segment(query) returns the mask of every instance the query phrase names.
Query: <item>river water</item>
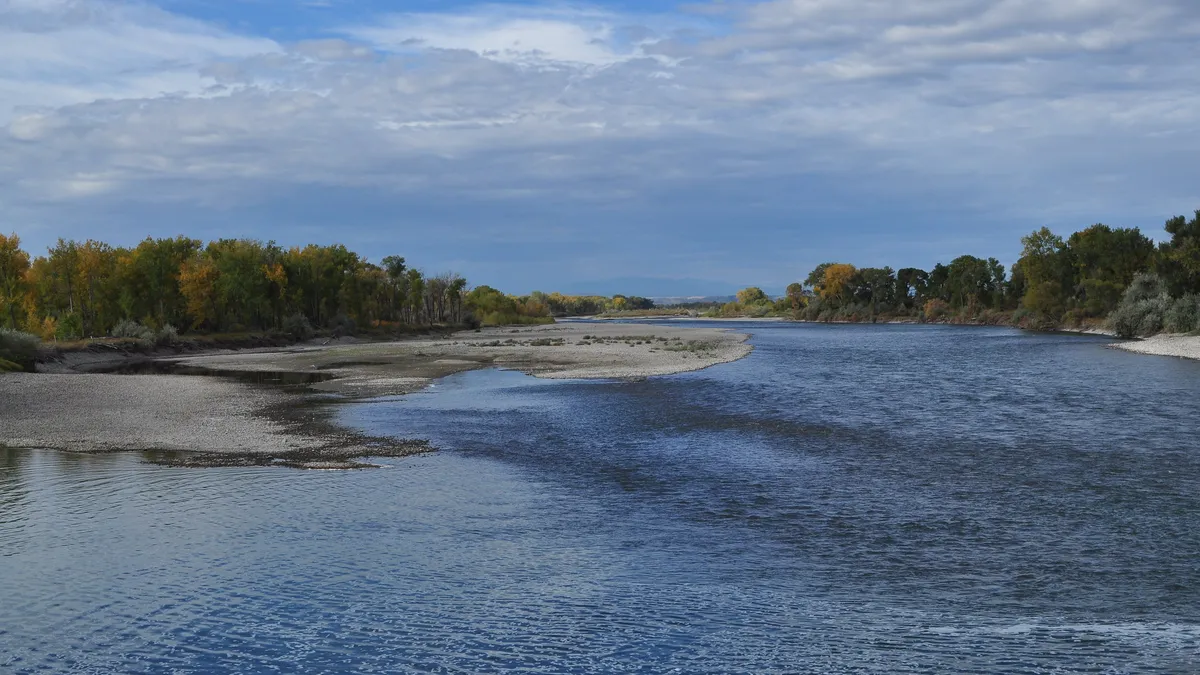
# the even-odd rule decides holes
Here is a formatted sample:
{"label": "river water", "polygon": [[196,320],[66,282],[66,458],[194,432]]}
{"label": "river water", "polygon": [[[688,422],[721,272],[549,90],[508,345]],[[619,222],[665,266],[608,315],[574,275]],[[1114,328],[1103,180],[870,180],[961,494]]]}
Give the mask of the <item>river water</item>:
{"label": "river water", "polygon": [[444,451],[364,472],[308,472],[267,468],[187,470],[147,465],[138,455],[73,456],[43,451],[0,451],[0,672],[246,673],[525,672],[554,673],[1192,673],[1200,663],[1200,363],[1107,350],[1104,339],[984,328],[746,324],[756,350],[748,359],[698,372],[637,382],[555,382],[497,370],[448,377],[421,394],[344,406],[343,420],[372,432],[433,439]]}

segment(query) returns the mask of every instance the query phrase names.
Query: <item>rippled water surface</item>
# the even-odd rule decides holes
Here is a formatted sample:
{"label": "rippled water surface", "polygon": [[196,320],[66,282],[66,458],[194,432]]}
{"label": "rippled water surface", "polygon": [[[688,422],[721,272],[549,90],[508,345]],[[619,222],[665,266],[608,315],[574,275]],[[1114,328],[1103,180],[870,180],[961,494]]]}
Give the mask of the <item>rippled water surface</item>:
{"label": "rippled water surface", "polygon": [[633,383],[544,381],[496,370],[449,377],[422,394],[345,406],[344,420],[373,432],[430,438],[446,450],[367,472],[306,472],[277,469],[172,469],[143,464],[137,455],[83,457],[36,451],[0,451],[0,672],[256,673],[431,672],[1192,673],[1200,663],[1200,363],[1106,351],[1104,339],[977,328],[750,324],[756,351],[745,360],[699,372]]}

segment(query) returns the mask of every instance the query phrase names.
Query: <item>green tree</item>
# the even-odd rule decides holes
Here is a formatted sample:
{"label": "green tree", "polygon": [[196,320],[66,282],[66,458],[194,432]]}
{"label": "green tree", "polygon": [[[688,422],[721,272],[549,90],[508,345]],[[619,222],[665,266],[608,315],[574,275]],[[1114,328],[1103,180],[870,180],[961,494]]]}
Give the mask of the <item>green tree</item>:
{"label": "green tree", "polygon": [[1069,252],[1062,238],[1054,234],[1046,227],[1022,238],[1023,253],[1019,261],[1027,287],[1021,303],[1028,309],[1051,321],[1058,321],[1066,309],[1066,304],[1073,286],[1073,269]]}
{"label": "green tree", "polygon": [[1091,316],[1105,316],[1114,309],[1120,301],[1125,288],[1129,286],[1135,276],[1150,269],[1154,261],[1155,249],[1153,242],[1137,229],[1112,228],[1103,224],[1097,224],[1069,236],[1067,244],[1077,283],[1075,298]]}
{"label": "green tree", "polygon": [[866,303],[870,308],[870,315],[873,322],[881,307],[885,310],[890,309],[895,302],[895,296],[896,282],[893,270],[889,267],[882,268],[864,268],[858,269],[851,282],[855,289],[853,294],[856,299]]}
{"label": "green tree", "polygon": [[918,268],[902,268],[896,272],[897,297],[906,309],[911,310],[924,304],[924,298],[927,292],[929,283],[929,273]]}
{"label": "green tree", "polygon": [[1189,222],[1183,215],[1172,218],[1165,223],[1165,229],[1171,236],[1170,241],[1162,243],[1159,249],[1158,271],[1168,285],[1172,294],[1178,296],[1188,293],[1200,293],[1200,209]]}
{"label": "green tree", "polygon": [[976,308],[992,306],[998,293],[1002,292],[1003,276],[1003,269],[995,259],[985,260],[965,254],[953,260],[948,267],[945,288],[948,293],[951,306],[957,308]]}

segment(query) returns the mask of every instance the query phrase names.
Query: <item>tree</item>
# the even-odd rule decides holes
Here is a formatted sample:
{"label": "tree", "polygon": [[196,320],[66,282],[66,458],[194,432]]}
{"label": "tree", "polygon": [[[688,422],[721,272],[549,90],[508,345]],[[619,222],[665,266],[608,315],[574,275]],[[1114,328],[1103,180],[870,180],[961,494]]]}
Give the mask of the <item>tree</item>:
{"label": "tree", "polygon": [[119,302],[119,258],[122,252],[102,242],[89,240],[78,247],[78,277],[76,285],[79,289],[80,303],[80,314],[84,331],[87,335],[106,334],[123,318]]}
{"label": "tree", "polygon": [[947,282],[949,278],[949,267],[941,263],[937,263],[929,273],[926,291],[926,299],[938,299],[948,302],[950,298],[950,292],[948,289]]}
{"label": "tree", "polygon": [[453,273],[447,291],[452,313],[452,319],[453,323],[458,324],[462,323],[462,306],[463,292],[466,287],[467,283],[466,279]]}
{"label": "tree", "polygon": [[1165,229],[1171,236],[1171,240],[1160,245],[1158,267],[1159,273],[1166,281],[1172,294],[1178,296],[1187,293],[1200,293],[1200,209],[1189,222],[1184,216],[1176,216],[1165,223]]}
{"label": "tree", "polygon": [[747,287],[737,292],[737,302],[744,306],[761,304],[769,302],[769,298],[761,288],[757,287]]}
{"label": "tree", "polygon": [[186,300],[186,309],[191,318],[191,327],[198,328],[203,326],[218,327],[220,315],[216,285],[219,274],[215,265],[209,257],[198,254],[193,259],[183,263],[179,276],[179,284],[182,294]]}
{"label": "tree", "polygon": [[798,282],[787,285],[786,292],[786,299],[790,308],[794,311],[800,310],[805,306],[807,298],[806,297],[803,284]]}
{"label": "tree", "polygon": [[837,301],[844,300],[856,271],[853,265],[839,263],[826,266],[820,286],[819,293],[822,299],[828,301],[832,300]]}
{"label": "tree", "polygon": [[131,251],[122,255],[119,267],[120,301],[124,317],[134,319],[160,327],[167,324],[181,326],[188,323],[188,302],[180,288],[180,273],[185,262],[190,260],[204,247],[201,241],[180,236],[175,238],[154,239],[148,238]]}
{"label": "tree", "polygon": [[960,308],[991,307],[998,293],[1002,292],[1004,270],[995,259],[985,260],[969,255],[965,255],[957,258],[951,262],[947,270],[946,289],[949,293],[949,301],[953,307]]}
{"label": "tree", "polygon": [[1095,316],[1103,316],[1115,309],[1121,298],[1123,292],[1137,274],[1149,270],[1154,261],[1155,249],[1153,242],[1137,229],[1115,229],[1103,224],[1097,224],[1069,236],[1067,243],[1076,282],[1075,296],[1089,314]]}
{"label": "tree", "polygon": [[27,277],[30,267],[30,256],[20,248],[20,239],[15,233],[9,236],[0,234],[0,317],[6,318],[11,329],[15,330],[21,326],[17,316],[26,291]]}
{"label": "tree", "polygon": [[918,268],[902,268],[896,273],[897,293],[898,298],[905,308],[911,310],[924,304],[924,299],[929,283],[929,273]]}
{"label": "tree", "polygon": [[820,264],[809,273],[804,282],[805,286],[812,289],[815,293],[819,294],[824,283],[826,270],[837,263],[828,262]]}
{"label": "tree", "polygon": [[1026,282],[1026,290],[1022,303],[1026,308],[1039,314],[1048,320],[1057,321],[1066,309],[1066,301],[1070,294],[1073,275],[1069,252],[1062,238],[1054,234],[1048,228],[1044,227],[1022,239],[1024,250],[1019,262]]}
{"label": "tree", "polygon": [[895,281],[893,270],[889,267],[882,268],[865,268],[859,269],[852,279],[852,283],[855,288],[853,295],[857,299],[870,305],[870,318],[874,321],[880,307],[889,308],[893,305],[895,292]]}
{"label": "tree", "polygon": [[425,283],[423,275],[419,270],[411,269],[407,271],[408,293],[408,304],[410,313],[410,323],[420,323],[424,307]]}

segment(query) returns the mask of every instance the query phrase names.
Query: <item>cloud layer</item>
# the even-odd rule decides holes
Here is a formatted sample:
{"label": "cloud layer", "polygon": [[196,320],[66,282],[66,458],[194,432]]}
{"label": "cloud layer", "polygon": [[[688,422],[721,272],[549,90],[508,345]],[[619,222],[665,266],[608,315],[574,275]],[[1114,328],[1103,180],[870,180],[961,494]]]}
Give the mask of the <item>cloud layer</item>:
{"label": "cloud layer", "polygon": [[[394,14],[318,27],[319,39],[285,42],[235,32],[149,6],[78,0],[0,0],[0,202],[16,230],[39,244],[58,234],[126,239],[196,227],[214,235],[336,239],[397,249],[517,286],[644,273],[649,263],[663,276],[698,276],[781,285],[827,256],[891,264],[930,264],[933,258],[967,252],[1011,256],[1019,234],[1045,222],[1081,227],[1105,216],[1154,229],[1166,214],[1200,206],[1200,178],[1193,159],[1200,146],[1200,6],[1190,1],[1034,0],[801,0],[693,6],[688,13],[638,15],[595,7],[481,6],[444,14]],[[494,260],[498,245],[520,259],[510,268]]]}

